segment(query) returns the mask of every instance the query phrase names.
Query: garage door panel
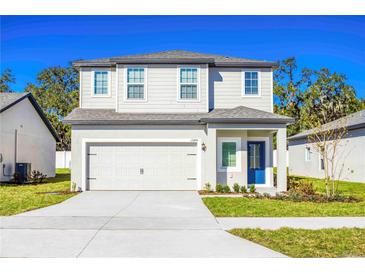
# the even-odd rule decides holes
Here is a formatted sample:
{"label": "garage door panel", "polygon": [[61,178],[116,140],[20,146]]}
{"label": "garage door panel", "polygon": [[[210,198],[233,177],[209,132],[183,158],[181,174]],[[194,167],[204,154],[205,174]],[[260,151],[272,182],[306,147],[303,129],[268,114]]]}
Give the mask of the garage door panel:
{"label": "garage door panel", "polygon": [[144,144],[137,143],[133,144],[98,144],[90,145],[89,150],[89,190],[192,190],[197,188],[197,183],[196,179],[197,167],[196,144],[191,143],[167,144],[160,144],[154,143]]}

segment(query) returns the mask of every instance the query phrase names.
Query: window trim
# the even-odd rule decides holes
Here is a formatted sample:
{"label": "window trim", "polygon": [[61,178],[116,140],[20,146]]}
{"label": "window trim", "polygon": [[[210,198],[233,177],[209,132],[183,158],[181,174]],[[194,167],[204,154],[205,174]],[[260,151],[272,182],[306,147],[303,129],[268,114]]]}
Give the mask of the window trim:
{"label": "window trim", "polygon": [[[112,72],[110,68],[97,68],[99,69],[95,69],[91,70],[91,97],[96,98],[106,98],[111,97],[111,92],[112,76]],[[98,72],[107,72],[108,74],[108,89],[107,94],[95,94],[95,73]]]}
{"label": "window trim", "polygon": [[307,146],[305,146],[305,153],[304,157],[305,155],[304,159],[305,157],[305,162],[310,162],[311,160],[311,155],[312,151],[311,153],[311,148]]}
{"label": "window trim", "polygon": [[[251,69],[249,70],[245,69],[241,71],[241,97],[251,98],[255,98],[260,97],[262,96],[261,91],[261,70],[255,69]],[[248,72],[257,72],[258,74],[258,94],[246,94],[245,91],[245,73]]]}
{"label": "window trim", "polygon": [[[181,103],[188,102],[196,102],[196,103],[200,102],[200,72],[201,74],[200,66],[188,65],[180,65],[182,66],[177,66],[177,102],[183,102]],[[192,69],[197,69],[197,84],[196,82],[197,88],[197,99],[182,99],[180,96],[180,89],[182,84],[190,84],[188,83],[181,83],[181,77],[180,79],[181,69],[187,69],[185,68],[189,69],[194,68]]]}
{"label": "window trim", "polygon": [[[220,137],[217,142],[218,146],[218,158],[217,160],[218,172],[241,172],[241,138],[239,137]],[[236,166],[234,167],[225,167],[222,165],[223,161],[223,143],[225,143],[226,142],[235,142],[236,144]]]}
{"label": "window trim", "polygon": [[[124,88],[123,86],[124,92],[123,101],[129,103],[146,103],[148,100],[148,90],[147,86],[148,80],[148,70],[147,66],[124,66]],[[144,83],[143,81],[144,89],[144,99],[128,99],[128,81],[127,75],[129,67],[130,68],[143,68],[144,70]]]}

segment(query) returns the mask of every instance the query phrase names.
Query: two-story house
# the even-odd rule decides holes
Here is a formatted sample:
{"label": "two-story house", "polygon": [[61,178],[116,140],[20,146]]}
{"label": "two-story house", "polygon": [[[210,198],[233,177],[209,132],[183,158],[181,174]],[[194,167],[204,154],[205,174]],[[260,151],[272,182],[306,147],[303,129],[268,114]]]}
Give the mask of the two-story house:
{"label": "two-story house", "polygon": [[281,191],[286,190],[286,125],[293,120],[273,113],[273,69],[278,63],[175,50],[156,53],[77,61],[72,64],[80,70],[80,106],[65,118],[65,122],[72,125],[72,180],[82,190],[201,190],[208,182],[214,188],[217,183],[232,185],[236,183],[243,185],[255,184],[257,188],[273,188],[273,133],[277,134],[278,165],[277,170],[277,190]]}

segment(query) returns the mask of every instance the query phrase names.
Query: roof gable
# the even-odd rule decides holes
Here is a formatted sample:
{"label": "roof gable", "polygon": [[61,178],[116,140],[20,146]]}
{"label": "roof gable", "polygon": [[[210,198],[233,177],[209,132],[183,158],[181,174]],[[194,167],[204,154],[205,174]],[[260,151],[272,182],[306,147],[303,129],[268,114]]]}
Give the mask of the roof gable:
{"label": "roof gable", "polygon": [[48,120],[43,111],[31,93],[0,93],[0,113],[1,113],[27,98],[28,98],[30,102],[52,135],[55,139],[57,143],[58,142],[61,141],[57,133]]}
{"label": "roof gable", "polygon": [[[335,129],[337,129],[339,125],[343,124],[339,122],[344,119],[346,124],[347,129],[365,128],[365,110],[361,110],[361,111],[356,112],[341,118],[328,123],[323,125],[323,127],[330,130]],[[306,138],[309,135],[313,133],[313,129],[309,129],[292,136],[288,138],[289,140],[300,139]]]}

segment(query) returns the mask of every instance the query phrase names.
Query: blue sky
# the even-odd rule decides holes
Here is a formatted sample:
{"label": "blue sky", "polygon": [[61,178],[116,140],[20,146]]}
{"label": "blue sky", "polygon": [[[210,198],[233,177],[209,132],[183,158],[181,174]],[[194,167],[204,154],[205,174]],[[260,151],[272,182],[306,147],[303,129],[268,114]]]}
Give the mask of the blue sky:
{"label": "blue sky", "polygon": [[355,87],[359,97],[365,98],[365,16],[1,16],[1,70],[11,68],[18,81],[11,87],[18,91],[22,91],[28,82],[34,82],[37,74],[43,68],[59,65],[66,66],[72,60],[115,56],[127,54],[143,53],[175,49],[181,49],[201,52],[275,61],[292,56],[296,57],[300,67],[318,68],[327,67],[334,71],[346,74],[349,83]]}

